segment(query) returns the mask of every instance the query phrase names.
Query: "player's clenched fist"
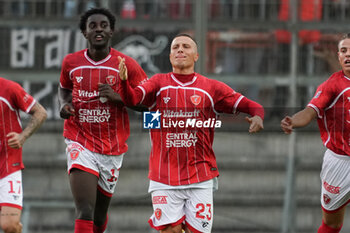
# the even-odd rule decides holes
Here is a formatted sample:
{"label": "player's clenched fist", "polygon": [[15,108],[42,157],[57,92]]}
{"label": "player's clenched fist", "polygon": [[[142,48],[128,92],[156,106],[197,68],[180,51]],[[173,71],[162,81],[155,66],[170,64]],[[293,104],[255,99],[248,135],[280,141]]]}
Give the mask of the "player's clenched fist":
{"label": "player's clenched fist", "polygon": [[118,55],[119,63],[119,75],[120,79],[124,81],[128,79],[127,70],[127,68],[125,64],[125,59],[119,56]]}
{"label": "player's clenched fist", "polygon": [[290,134],[291,133],[293,128],[292,119],[290,116],[286,116],[285,118],[281,120],[281,127],[283,131],[287,134]]}

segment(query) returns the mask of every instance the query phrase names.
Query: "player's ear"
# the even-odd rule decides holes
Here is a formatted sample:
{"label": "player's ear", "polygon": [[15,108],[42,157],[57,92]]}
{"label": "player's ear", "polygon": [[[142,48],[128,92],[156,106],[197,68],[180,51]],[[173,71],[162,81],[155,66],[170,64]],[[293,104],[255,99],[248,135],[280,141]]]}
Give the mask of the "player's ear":
{"label": "player's ear", "polygon": [[87,35],[86,31],[83,31],[82,33],[85,39],[87,39]]}
{"label": "player's ear", "polygon": [[197,52],[194,57],[194,63],[195,61],[196,63],[199,58],[199,54]]}

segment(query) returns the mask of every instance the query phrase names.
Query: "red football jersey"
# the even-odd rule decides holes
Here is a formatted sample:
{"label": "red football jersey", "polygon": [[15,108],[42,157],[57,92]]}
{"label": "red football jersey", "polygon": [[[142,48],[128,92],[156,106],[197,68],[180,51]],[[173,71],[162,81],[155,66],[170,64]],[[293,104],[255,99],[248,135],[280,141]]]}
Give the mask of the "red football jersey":
{"label": "red football jersey", "polygon": [[[196,73],[191,76],[170,73],[166,74],[158,74],[154,76],[146,82],[136,88],[134,93],[128,89],[124,91],[125,86],[121,85],[121,94],[124,100],[135,98],[127,95],[137,95],[137,102],[150,107],[150,111],[159,111],[161,129],[151,129],[151,136],[152,146],[149,164],[149,178],[154,181],[175,186],[193,184],[211,179],[219,175],[215,156],[212,148],[214,135],[214,131],[218,114],[223,112],[232,114],[240,110],[240,103],[245,97],[220,81],[209,79]],[[202,122],[199,126],[196,122]]]}
{"label": "red football jersey", "polygon": [[8,139],[6,136],[8,133],[13,132],[19,133],[22,132],[22,128],[20,119],[19,110],[29,113],[31,109],[34,105],[35,101],[32,96],[27,93],[20,85],[12,81],[0,78],[0,97],[0,142],[0,179],[16,171],[23,169],[24,167],[22,159],[22,148],[18,149],[14,149],[8,146]]}
{"label": "red football jersey", "polygon": [[65,57],[63,61],[60,82],[61,87],[72,90],[72,103],[75,109],[75,116],[65,120],[63,136],[79,143],[89,150],[102,154],[111,155],[118,155],[127,151],[127,146],[126,141],[129,135],[129,121],[127,111],[123,104],[115,104],[108,101],[104,98],[100,98],[98,90],[98,84],[101,83],[110,85],[114,91],[118,92],[119,72],[118,67],[119,63],[118,56],[125,58],[125,62],[128,66],[128,75],[132,86],[137,86],[147,77],[142,68],[138,65],[136,61],[129,57],[112,48],[110,54],[103,60],[96,62],[87,56],[87,49],[70,54]]}
{"label": "red football jersey", "polygon": [[315,95],[308,105],[308,106],[313,108],[318,114],[318,123],[322,141],[327,148],[338,154],[346,155],[350,155],[350,149],[349,145],[350,141],[350,78],[345,76],[343,72],[341,71],[335,73],[327,80],[318,87]]}

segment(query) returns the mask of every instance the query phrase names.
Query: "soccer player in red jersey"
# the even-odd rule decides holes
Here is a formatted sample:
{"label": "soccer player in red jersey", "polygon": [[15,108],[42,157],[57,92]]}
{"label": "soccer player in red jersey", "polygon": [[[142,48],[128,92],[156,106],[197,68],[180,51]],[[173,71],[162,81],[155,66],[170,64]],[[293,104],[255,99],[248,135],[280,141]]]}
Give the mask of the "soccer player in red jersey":
{"label": "soccer player in red jersey", "polygon": [[[149,107],[153,117],[149,119],[159,128],[151,129],[151,136],[152,146],[149,164],[149,175],[150,183],[149,190],[152,194],[152,201],[154,212],[149,221],[151,226],[163,233],[181,233],[183,228],[188,232],[211,232],[213,217],[213,189],[217,189],[217,178],[219,174],[214,153],[212,147],[215,127],[220,127],[222,122],[217,119],[218,113],[229,113],[244,112],[253,116],[246,118],[250,125],[249,132],[253,133],[257,132],[263,128],[264,109],[261,105],[248,99],[225,84],[219,81],[210,79],[194,72],[195,63],[198,59],[197,46],[195,41],[189,36],[185,34],[175,36],[171,44],[170,59],[172,66],[172,72],[165,74],[156,74],[146,82],[134,88],[130,85],[127,72],[129,68],[122,57],[119,65],[121,82],[120,87],[120,94],[125,103],[131,105],[142,104]],[[159,119],[160,126],[154,122],[155,119]]]}
{"label": "soccer player in red jersey", "polygon": [[[0,108],[0,215],[0,225],[2,230],[6,233],[19,233],[23,230],[20,221],[23,197],[22,180],[22,169],[24,169],[22,158],[22,147],[24,143],[42,124],[46,120],[47,114],[45,109],[30,95],[17,83],[0,77]],[[22,130],[19,112],[20,110],[31,115],[31,118],[26,127]]]}
{"label": "soccer player in red jersey", "polygon": [[338,57],[342,70],[333,74],[323,83],[317,89],[315,95],[306,108],[298,112],[291,117],[287,115],[281,122],[281,127],[285,133],[290,134],[293,128],[297,128],[307,126],[315,117],[317,120],[322,140],[327,149],[325,153],[320,177],[322,182],[321,197],[321,203],[323,212],[322,223],[318,230],[318,233],[336,233],[340,232],[344,219],[345,207],[350,200],[350,174],[349,170],[350,166],[350,116],[349,112],[350,106],[350,34],[346,34],[338,43]]}
{"label": "soccer player in red jersey", "polygon": [[130,68],[128,74],[131,78],[131,85],[138,86],[142,80],[146,79],[146,75],[139,65],[131,58],[110,47],[110,41],[114,32],[115,18],[108,9],[95,8],[87,11],[81,16],[80,28],[88,43],[88,48],[68,55],[64,58],[61,73],[59,90],[60,116],[65,119],[63,136],[65,137],[69,178],[72,192],[76,207],[75,233],[102,233],[106,228],[108,218],[107,213],[110,201],[115,189],[124,154],[128,149],[126,141],[129,135],[129,121],[126,108],[118,94],[119,73],[118,66],[118,56],[123,57]]}

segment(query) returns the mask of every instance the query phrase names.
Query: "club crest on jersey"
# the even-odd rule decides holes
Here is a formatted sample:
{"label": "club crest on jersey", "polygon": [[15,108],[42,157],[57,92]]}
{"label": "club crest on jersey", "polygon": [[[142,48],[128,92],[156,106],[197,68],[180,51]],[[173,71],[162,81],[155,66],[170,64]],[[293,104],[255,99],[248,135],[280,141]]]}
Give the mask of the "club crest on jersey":
{"label": "club crest on jersey", "polygon": [[106,77],[106,81],[108,85],[109,84],[111,86],[113,86],[116,82],[116,77],[112,75],[110,75]]}
{"label": "club crest on jersey", "polygon": [[166,105],[170,100],[172,98],[168,97],[163,97],[163,100]]}
{"label": "club crest on jersey", "polygon": [[157,208],[154,212],[155,216],[157,220],[160,220],[162,216],[162,210],[159,208]]}
{"label": "club crest on jersey", "polygon": [[332,200],[331,199],[326,193],[325,195],[324,193],[323,198],[325,204],[330,204],[328,203]]}
{"label": "club crest on jersey", "polygon": [[80,151],[76,150],[72,150],[71,152],[70,150],[70,156],[72,160],[74,160],[78,158]]}
{"label": "club crest on jersey", "polygon": [[80,83],[83,79],[83,77],[81,76],[77,76],[75,77],[77,82]]}
{"label": "club crest on jersey", "polygon": [[191,102],[195,105],[197,106],[201,101],[201,96],[197,95],[192,95],[190,98]]}

